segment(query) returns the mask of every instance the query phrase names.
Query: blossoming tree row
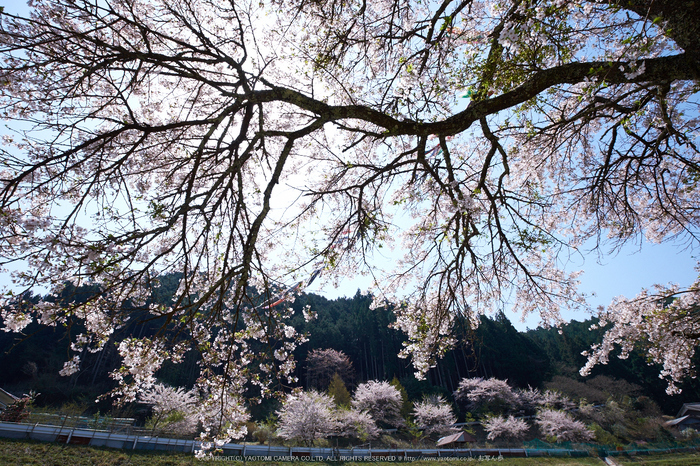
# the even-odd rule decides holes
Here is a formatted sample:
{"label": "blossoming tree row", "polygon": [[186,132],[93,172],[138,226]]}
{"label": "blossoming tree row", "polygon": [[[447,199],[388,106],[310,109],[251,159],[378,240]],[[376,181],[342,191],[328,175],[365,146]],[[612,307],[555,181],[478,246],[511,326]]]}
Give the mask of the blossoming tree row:
{"label": "blossoming tree row", "polygon": [[[31,320],[55,327],[82,321],[86,331],[70,334],[74,350],[62,373],[80,371],[81,355],[116,340],[124,364],[114,374],[119,399],[132,400],[155,383],[153,375],[166,359],[179,362],[187,351],[201,352],[199,389],[215,404],[240,395],[267,396],[279,383],[288,385],[295,364],[289,355],[304,338],[285,322],[290,311],[276,304],[279,293],[324,270],[321,282],[330,285],[355,274],[371,274],[376,305],[390,305],[409,340],[402,353],[422,376],[454,342],[451,329],[457,314],[476,324],[478,314],[508,307],[557,323],[560,309],[587,305],[566,263],[585,243],[616,248],[644,237],[657,242],[680,240],[696,247],[698,226],[698,80],[700,76],[700,11],[676,0],[600,1],[524,0],[334,1],[88,0],[35,0],[28,15],[5,9],[0,17],[0,116],[9,123],[0,157],[0,263],[11,272],[13,283],[4,296],[1,314],[6,330],[20,333]],[[698,284],[687,288],[659,287],[630,300],[618,298],[604,318],[613,327],[590,355],[591,364],[605,362],[617,343],[626,355],[635,341],[643,342],[672,385],[689,374],[698,334]],[[40,287],[56,294],[68,283],[97,285],[101,293],[81,303],[24,302],[21,291]],[[164,322],[155,337],[122,337],[119,333],[136,307]],[[148,298],[160,275],[180,271],[182,279],[172,305],[156,305]],[[402,254],[386,268],[377,253],[389,244]]]}

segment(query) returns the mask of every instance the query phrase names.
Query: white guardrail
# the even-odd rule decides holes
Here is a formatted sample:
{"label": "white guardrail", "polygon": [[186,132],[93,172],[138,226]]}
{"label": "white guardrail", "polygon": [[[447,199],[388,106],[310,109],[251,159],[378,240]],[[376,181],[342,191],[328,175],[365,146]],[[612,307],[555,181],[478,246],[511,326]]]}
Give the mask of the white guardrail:
{"label": "white guardrail", "polygon": [[[223,454],[230,457],[251,460],[277,461],[292,460],[322,460],[362,461],[370,458],[374,460],[401,461],[410,458],[433,457],[464,457],[483,458],[545,456],[588,456],[586,451],[561,449],[553,450],[501,449],[496,448],[486,449],[350,449],[289,447],[236,444],[229,443],[223,446]],[[100,446],[121,449],[161,450],[191,453],[200,448],[200,442],[195,440],[174,439],[61,426],[18,423],[0,423],[0,437],[35,440],[80,445]]]}

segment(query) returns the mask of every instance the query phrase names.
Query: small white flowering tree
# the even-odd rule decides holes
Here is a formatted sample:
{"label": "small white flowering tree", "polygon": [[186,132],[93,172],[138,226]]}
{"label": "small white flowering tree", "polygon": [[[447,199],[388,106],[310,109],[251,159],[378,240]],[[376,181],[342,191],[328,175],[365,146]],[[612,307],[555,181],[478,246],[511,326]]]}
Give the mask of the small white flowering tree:
{"label": "small white flowering tree", "polygon": [[281,408],[277,413],[279,420],[279,428],[277,434],[284,439],[301,441],[307,446],[312,446],[315,440],[329,436],[338,430],[339,424],[337,420],[333,399],[329,396],[312,390],[307,392],[298,391],[288,395]]}
{"label": "small white flowering tree", "polygon": [[246,410],[244,401],[240,395],[241,388],[234,385],[227,385],[221,380],[224,376],[211,376],[204,382],[205,388],[196,409],[197,417],[204,430],[199,437],[203,442],[203,450],[208,450],[212,447],[220,447],[229,439],[239,439],[244,437],[247,432],[246,422],[251,418]]}
{"label": "small white flowering tree", "polygon": [[454,394],[456,400],[466,402],[468,410],[476,410],[483,409],[495,412],[502,412],[511,411],[519,405],[518,397],[512,388],[508,385],[506,381],[493,378],[485,379],[479,377],[475,378],[463,378]]}
{"label": "small white flowering tree", "polygon": [[403,401],[401,394],[398,390],[387,382],[369,381],[358,386],[353,396],[352,405],[355,409],[368,411],[377,423],[390,425],[396,427],[404,426],[405,422],[401,415],[401,408]]}
{"label": "small white flowering tree", "polygon": [[[200,457],[206,452],[225,443],[222,439],[229,438],[240,438],[246,434],[245,422],[249,420],[249,415],[242,400],[235,389],[221,390],[210,389],[204,392],[197,393],[193,390],[186,391],[182,388],[175,388],[158,383],[139,395],[138,402],[152,406],[153,416],[149,421],[150,427],[154,430],[183,434],[193,434],[200,425],[203,430],[199,437],[202,442],[202,449],[197,453]],[[216,377],[211,377],[210,383],[214,386],[221,383]]]}
{"label": "small white flowering tree", "polygon": [[562,410],[568,410],[573,409],[576,405],[570,398],[557,391],[553,390],[545,390],[538,401],[538,406]]}
{"label": "small white flowering tree", "polygon": [[428,435],[435,433],[441,435],[446,435],[458,430],[453,426],[457,420],[449,403],[441,396],[425,399],[415,404],[413,412],[416,424]]}
{"label": "small white flowering tree", "polygon": [[542,392],[536,388],[528,387],[528,389],[517,389],[515,393],[517,397],[519,406],[522,411],[527,414],[534,414],[539,406],[540,401],[542,397]]}
{"label": "small white flowering tree", "polygon": [[552,390],[547,390],[543,391],[536,389],[530,388],[526,389],[519,389],[515,391],[520,410],[527,414],[534,414],[538,409],[543,408],[566,410],[570,410],[576,406],[569,398],[558,391]]}
{"label": "small white flowering tree", "polygon": [[138,398],[139,403],[151,405],[153,414],[147,424],[154,431],[159,430],[185,434],[194,432],[197,426],[198,419],[195,412],[195,407],[199,399],[193,391],[185,391],[182,387],[175,388],[159,383],[148,390],[140,394]]}
{"label": "small white flowering tree", "polygon": [[516,418],[514,416],[510,415],[506,417],[499,415],[487,417],[482,423],[483,427],[488,433],[487,438],[490,440],[494,440],[500,437],[511,438],[515,439],[522,438],[530,428],[525,420]]}
{"label": "small white flowering tree", "polygon": [[587,428],[583,422],[575,420],[567,413],[563,411],[550,409],[543,409],[536,415],[536,421],[542,433],[547,437],[554,437],[558,441],[585,441],[593,439],[594,435],[593,431]]}
{"label": "small white flowering tree", "polygon": [[345,437],[352,437],[364,441],[378,437],[380,433],[375,421],[367,411],[361,411],[353,408],[348,410],[342,409],[338,409],[337,413],[338,425],[338,435]]}

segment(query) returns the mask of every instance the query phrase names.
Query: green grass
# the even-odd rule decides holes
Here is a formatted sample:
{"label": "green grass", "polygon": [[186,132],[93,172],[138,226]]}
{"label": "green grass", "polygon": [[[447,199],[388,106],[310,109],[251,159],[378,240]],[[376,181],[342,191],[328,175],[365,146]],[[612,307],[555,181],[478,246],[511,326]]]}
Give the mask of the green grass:
{"label": "green grass", "polygon": [[0,465],[65,466],[125,466],[130,465],[139,466],[143,465],[168,466],[203,465],[203,462],[196,459],[191,455],[166,452],[150,452],[88,447],[24,440],[0,439]]}
{"label": "green grass", "polygon": [[631,465],[642,466],[646,465],[651,466],[685,466],[700,465],[700,453],[680,453],[678,454],[670,454],[641,456],[625,457],[623,456],[614,458],[617,463],[621,465]]}
{"label": "green grass", "polygon": [[[215,464],[244,465],[239,461],[199,461],[192,455],[182,453],[122,450],[23,440],[4,439],[0,437],[0,465],[25,466],[148,466],[185,466]],[[604,465],[600,459],[591,457],[579,458],[544,458],[518,458],[484,461],[463,459],[431,461],[404,461],[392,464],[410,464],[414,466],[457,466],[473,464],[497,464],[507,466],[533,466]],[[622,465],[685,466],[700,465],[700,454],[675,454],[631,457],[616,457],[615,460]],[[245,466],[280,466],[303,465],[303,461],[291,462],[246,462]],[[368,466],[376,462],[329,462],[315,463],[324,466]]]}

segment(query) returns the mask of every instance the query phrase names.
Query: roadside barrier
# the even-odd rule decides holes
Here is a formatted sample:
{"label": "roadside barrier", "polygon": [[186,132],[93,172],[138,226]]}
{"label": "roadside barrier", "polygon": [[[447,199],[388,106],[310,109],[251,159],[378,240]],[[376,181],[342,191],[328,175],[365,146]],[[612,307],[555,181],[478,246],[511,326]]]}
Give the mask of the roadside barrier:
{"label": "roadside barrier", "polygon": [[[391,449],[351,448],[347,449],[290,447],[237,444],[229,443],[222,447],[223,455],[248,459],[273,460],[280,461],[298,459],[325,461],[329,459],[347,461],[357,460],[362,461],[369,459],[373,461],[404,461],[410,458],[483,458],[545,456],[580,456],[584,452],[567,449],[535,450],[502,448],[466,449]],[[98,446],[122,449],[161,450],[191,453],[202,447],[199,441],[133,434],[66,426],[22,423],[0,423],[0,437],[56,442],[68,444]]]}
{"label": "roadside barrier", "polygon": [[[254,445],[227,443],[222,448],[222,454],[232,459],[268,461],[292,461],[296,460],[315,461],[337,460],[342,461],[388,461],[401,462],[418,458],[466,458],[489,459],[516,457],[556,457],[615,456],[625,454],[630,456],[657,453],[672,453],[699,450],[700,446],[668,446],[661,448],[635,449],[622,450],[607,448],[603,446],[590,444],[565,444],[558,448],[541,441],[534,445],[530,442],[526,442],[526,448],[421,449],[353,448],[313,448]],[[198,440],[179,439],[145,435],[138,433],[126,433],[113,430],[101,430],[61,425],[54,425],[0,422],[0,437],[23,439],[132,450],[157,450],[192,453],[202,447]]]}

